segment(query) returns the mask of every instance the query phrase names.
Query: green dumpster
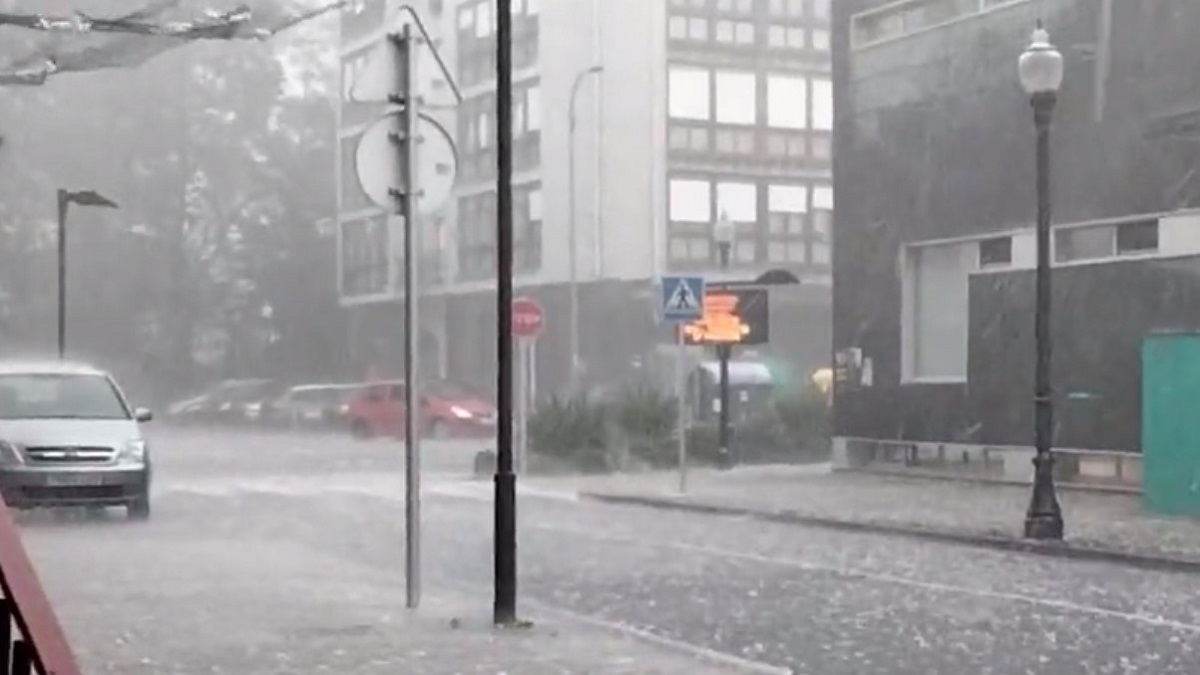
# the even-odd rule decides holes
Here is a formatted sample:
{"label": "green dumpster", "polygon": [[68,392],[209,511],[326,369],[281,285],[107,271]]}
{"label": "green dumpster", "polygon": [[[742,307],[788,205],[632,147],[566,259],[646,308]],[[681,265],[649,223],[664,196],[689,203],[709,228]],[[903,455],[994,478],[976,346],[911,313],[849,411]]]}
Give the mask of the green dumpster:
{"label": "green dumpster", "polygon": [[1148,511],[1166,515],[1200,516],[1200,416],[1196,413],[1200,402],[1200,333],[1154,334],[1144,339],[1142,350],[1142,440],[1143,462],[1143,504]]}

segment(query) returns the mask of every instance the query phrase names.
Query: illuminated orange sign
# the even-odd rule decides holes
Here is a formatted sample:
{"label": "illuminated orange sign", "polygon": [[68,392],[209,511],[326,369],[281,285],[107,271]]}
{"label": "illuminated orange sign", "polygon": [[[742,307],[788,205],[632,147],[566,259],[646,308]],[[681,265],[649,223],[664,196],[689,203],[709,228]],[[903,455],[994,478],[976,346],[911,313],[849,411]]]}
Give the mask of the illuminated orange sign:
{"label": "illuminated orange sign", "polygon": [[752,327],[743,321],[739,309],[740,298],[737,294],[731,293],[708,292],[704,299],[704,315],[700,320],[687,324],[683,328],[686,340],[691,343],[722,343],[735,344],[743,342],[752,333]]}

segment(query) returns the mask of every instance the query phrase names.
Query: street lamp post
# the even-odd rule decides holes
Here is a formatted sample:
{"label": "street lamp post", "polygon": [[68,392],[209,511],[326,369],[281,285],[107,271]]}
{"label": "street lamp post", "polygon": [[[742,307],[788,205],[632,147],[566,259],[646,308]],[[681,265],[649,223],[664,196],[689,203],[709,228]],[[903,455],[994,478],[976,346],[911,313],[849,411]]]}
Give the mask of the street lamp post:
{"label": "street lamp post", "polygon": [[1018,70],[1022,86],[1031,98],[1036,129],[1037,251],[1035,323],[1036,356],[1035,373],[1035,439],[1036,455],[1033,461],[1035,469],[1033,490],[1025,521],[1025,536],[1032,539],[1047,540],[1062,540],[1064,528],[1061,509],[1056,496],[1053,473],[1054,459],[1052,451],[1053,409],[1051,381],[1051,272],[1050,255],[1051,233],[1050,158],[1050,129],[1058,92],[1063,80],[1063,57],[1050,42],[1048,33],[1039,21],[1029,46],[1020,57]]}
{"label": "street lamp post", "polygon": [[59,188],[57,198],[57,208],[58,216],[57,229],[58,251],[58,296],[57,327],[58,355],[60,360],[65,358],[66,346],[67,268],[67,240],[66,223],[70,204],[84,206],[106,208],[118,208],[116,203],[92,190],[73,192]]}
{"label": "street lamp post", "polygon": [[[716,345],[719,367],[718,454],[722,467],[727,468],[733,465],[733,457],[730,451],[730,410],[729,363],[732,351],[732,344],[720,344]],[[714,228],[714,241],[717,247],[721,271],[726,271],[730,265],[730,256],[735,234],[735,226],[726,212],[722,211]]]}
{"label": "street lamp post", "polygon": [[580,347],[580,304],[579,300],[577,212],[576,155],[577,105],[583,82],[591,75],[598,75],[603,72],[603,66],[596,65],[578,73],[573,81],[569,102],[568,182],[569,216],[568,232],[569,242],[569,304],[570,308],[569,327],[569,343],[570,367],[569,374],[570,392],[575,393],[578,386]]}

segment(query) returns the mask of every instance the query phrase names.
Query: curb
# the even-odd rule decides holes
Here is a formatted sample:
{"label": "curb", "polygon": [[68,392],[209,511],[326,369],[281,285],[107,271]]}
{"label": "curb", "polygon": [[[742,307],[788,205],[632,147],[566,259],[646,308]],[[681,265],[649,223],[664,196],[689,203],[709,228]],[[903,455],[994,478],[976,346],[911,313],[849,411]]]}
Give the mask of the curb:
{"label": "curb", "polygon": [[1166,555],[1149,555],[1098,546],[1053,542],[1040,542],[1004,536],[927,528],[919,526],[850,520],[807,515],[792,511],[765,511],[748,508],[683,501],[679,499],[589,492],[579,492],[580,499],[604,503],[722,516],[743,517],[766,522],[815,527],[841,531],[883,535],[1058,558],[1111,563],[1145,570],[1195,574],[1200,574],[1200,560]]}
{"label": "curb", "polygon": [[[892,478],[998,486],[1032,488],[1032,481],[1026,481],[985,476],[902,469],[886,469],[863,467],[834,467],[833,472]],[[1090,484],[1056,479],[1055,484],[1056,489],[1104,495],[1123,496],[1140,496],[1142,492],[1141,488],[1110,485]]]}

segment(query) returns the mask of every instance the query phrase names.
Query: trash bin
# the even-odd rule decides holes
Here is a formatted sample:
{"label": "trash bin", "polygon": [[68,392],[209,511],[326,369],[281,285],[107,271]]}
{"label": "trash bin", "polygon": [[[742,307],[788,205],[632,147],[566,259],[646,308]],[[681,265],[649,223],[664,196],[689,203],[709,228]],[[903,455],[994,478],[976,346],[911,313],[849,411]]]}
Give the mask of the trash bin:
{"label": "trash bin", "polygon": [[1142,439],[1143,461],[1143,505],[1148,510],[1158,514],[1200,517],[1200,418],[1195,411],[1196,402],[1200,399],[1200,332],[1153,334],[1144,339],[1142,350]]}

